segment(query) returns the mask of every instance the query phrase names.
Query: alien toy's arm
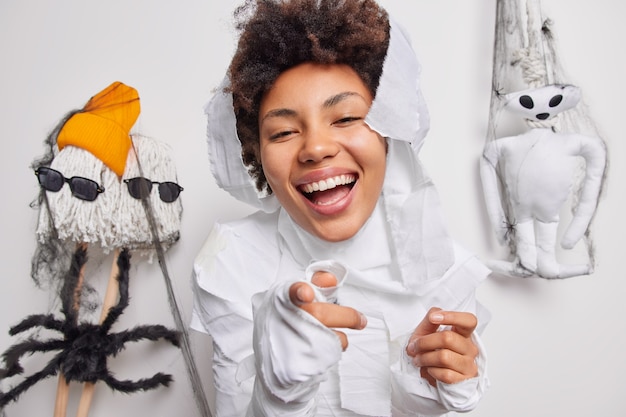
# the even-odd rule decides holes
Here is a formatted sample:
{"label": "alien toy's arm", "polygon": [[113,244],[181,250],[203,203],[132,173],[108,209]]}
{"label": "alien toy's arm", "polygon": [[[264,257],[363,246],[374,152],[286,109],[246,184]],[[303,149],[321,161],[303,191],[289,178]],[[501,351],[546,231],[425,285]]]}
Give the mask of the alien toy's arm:
{"label": "alien toy's arm", "polygon": [[486,144],[483,154],[480,161],[480,172],[483,189],[484,198],[489,219],[493,229],[496,233],[499,243],[506,244],[507,220],[502,204],[502,199],[499,189],[498,177],[496,169],[500,157],[499,148],[500,139]]}
{"label": "alien toy's arm", "polygon": [[586,231],[596,210],[604,176],[607,158],[607,152],[605,144],[600,138],[581,135],[573,135],[571,142],[576,141],[577,149],[577,154],[584,158],[586,163],[585,176],[579,198],[579,202],[575,210],[573,219],[565,232],[561,241],[561,246],[565,249],[571,249],[582,238]]}

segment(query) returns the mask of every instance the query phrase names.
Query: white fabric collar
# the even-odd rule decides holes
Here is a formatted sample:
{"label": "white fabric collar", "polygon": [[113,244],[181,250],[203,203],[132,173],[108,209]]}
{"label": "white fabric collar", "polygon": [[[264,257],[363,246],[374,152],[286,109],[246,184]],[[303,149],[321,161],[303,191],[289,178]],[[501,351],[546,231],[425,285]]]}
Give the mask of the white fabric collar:
{"label": "white fabric collar", "polygon": [[332,259],[343,264],[357,269],[364,270],[391,264],[391,255],[388,240],[385,236],[386,231],[384,215],[378,206],[370,218],[357,234],[350,239],[340,242],[326,242],[310,234],[296,224],[282,208],[280,213],[278,225],[279,233],[296,261],[301,265],[305,266],[312,262]]}

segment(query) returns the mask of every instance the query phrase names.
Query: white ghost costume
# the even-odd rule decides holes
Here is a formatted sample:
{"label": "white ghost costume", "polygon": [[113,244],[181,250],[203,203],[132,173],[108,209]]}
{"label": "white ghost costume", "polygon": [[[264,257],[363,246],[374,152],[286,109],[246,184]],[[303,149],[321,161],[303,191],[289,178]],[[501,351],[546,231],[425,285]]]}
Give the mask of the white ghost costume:
{"label": "white ghost costume", "polygon": [[[211,335],[214,348],[213,363],[217,416],[405,416],[442,415],[450,411],[467,411],[474,408],[488,386],[485,351],[478,335],[488,320],[488,314],[475,299],[475,289],[490,273],[473,255],[453,243],[444,226],[437,193],[417,156],[430,122],[420,90],[419,66],[407,35],[391,20],[390,42],[376,96],[365,122],[388,141],[387,169],[383,190],[373,214],[359,232],[347,241],[331,243],[318,239],[298,226],[272,195],[258,193],[242,161],[240,144],[237,137],[231,95],[223,92],[224,83],[206,107],[211,168],[219,185],[240,200],[261,210],[242,220],[216,224],[195,261],[193,273],[194,297],[193,328]],[[431,307],[476,313],[480,327],[473,337],[480,352],[477,361],[480,376],[455,384],[429,385],[405,353],[406,343],[417,325]],[[336,290],[337,303],[355,308],[367,316],[368,324],[362,331],[345,330],[350,344],[344,353],[334,332],[291,303],[287,292],[292,283],[307,280],[307,268],[320,262],[332,264],[347,272]]]}

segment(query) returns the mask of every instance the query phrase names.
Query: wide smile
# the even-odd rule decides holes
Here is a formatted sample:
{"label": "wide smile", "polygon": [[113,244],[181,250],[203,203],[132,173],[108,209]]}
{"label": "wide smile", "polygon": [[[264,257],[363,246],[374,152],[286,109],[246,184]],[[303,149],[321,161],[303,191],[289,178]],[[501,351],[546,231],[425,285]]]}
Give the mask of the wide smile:
{"label": "wide smile", "polygon": [[298,189],[311,204],[319,209],[328,208],[346,200],[357,181],[357,176],[354,174],[343,174],[316,181],[307,183],[299,186]]}

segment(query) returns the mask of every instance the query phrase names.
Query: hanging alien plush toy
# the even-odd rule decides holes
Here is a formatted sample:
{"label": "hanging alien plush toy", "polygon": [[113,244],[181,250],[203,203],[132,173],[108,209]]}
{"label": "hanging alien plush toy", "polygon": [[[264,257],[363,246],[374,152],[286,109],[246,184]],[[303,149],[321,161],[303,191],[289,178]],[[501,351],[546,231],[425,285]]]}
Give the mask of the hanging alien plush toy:
{"label": "hanging alien plush toy", "polygon": [[[497,5],[491,104],[488,134],[480,164],[484,195],[488,217],[500,243],[509,247],[511,260],[495,260],[487,263],[495,272],[515,277],[566,278],[590,274],[594,270],[595,258],[591,236],[591,226],[605,182],[608,150],[581,98],[580,89],[565,80],[566,76],[558,60],[555,40],[551,28],[552,21],[544,17],[539,0],[498,0]],[[501,110],[522,118],[502,119]],[[499,127],[507,132],[499,136],[496,131]]]}
{"label": "hanging alien plush toy", "polygon": [[543,87],[512,93],[505,96],[505,107],[521,115],[530,123],[537,123],[534,127],[519,135],[500,138],[486,144],[481,162],[481,173],[489,218],[501,244],[510,239],[514,242],[516,258],[513,262],[492,261],[490,266],[498,272],[520,276],[536,275],[545,278],[562,278],[590,274],[593,270],[593,264],[564,265],[556,260],[556,248],[561,209],[571,195],[580,161],[584,159],[584,175],[573,217],[559,243],[565,249],[571,249],[583,238],[595,213],[602,184],[606,162],[606,147],[600,138],[574,133],[559,133],[552,127],[540,124],[577,105],[581,96],[578,88],[571,85],[548,85]]}

